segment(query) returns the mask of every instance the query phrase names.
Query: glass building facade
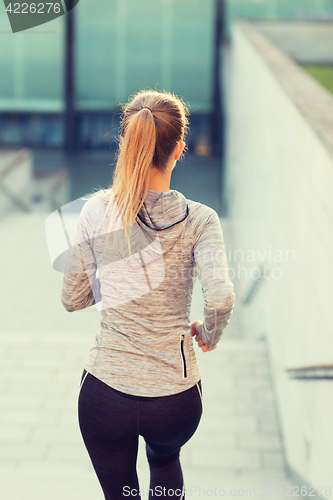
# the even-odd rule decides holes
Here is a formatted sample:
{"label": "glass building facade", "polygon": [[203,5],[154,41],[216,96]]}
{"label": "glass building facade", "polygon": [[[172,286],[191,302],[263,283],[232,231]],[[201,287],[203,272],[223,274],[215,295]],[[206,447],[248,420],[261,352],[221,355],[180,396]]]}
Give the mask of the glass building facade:
{"label": "glass building facade", "polygon": [[[143,88],[166,90],[182,96],[193,114],[209,114],[212,110],[213,75],[215,32],[215,0],[99,0],[95,1],[82,1],[74,8],[74,57],[75,107],[78,147],[93,147],[109,143],[113,133],[118,127],[117,112],[120,103],[127,101],[129,95]],[[14,144],[55,147],[63,145],[64,139],[63,115],[65,106],[64,72],[65,44],[65,15],[32,29],[13,34],[4,9],[0,19],[0,28],[2,40],[0,51],[0,144]]]}
{"label": "glass building facade", "polygon": [[[214,91],[216,87],[215,70],[216,5],[219,0],[81,0],[74,9],[74,70],[76,147],[81,149],[107,146],[117,133],[119,124],[119,104],[127,101],[129,95],[143,88],[166,90],[181,96],[191,109],[192,124],[200,123],[205,135],[210,126],[210,116],[216,107]],[[0,22],[0,146],[63,147],[64,141],[66,26],[66,16],[59,17],[45,24],[13,34],[4,6],[2,4]],[[225,0],[224,5],[225,36],[231,38],[233,20],[238,17],[261,19],[333,19],[333,0]]]}

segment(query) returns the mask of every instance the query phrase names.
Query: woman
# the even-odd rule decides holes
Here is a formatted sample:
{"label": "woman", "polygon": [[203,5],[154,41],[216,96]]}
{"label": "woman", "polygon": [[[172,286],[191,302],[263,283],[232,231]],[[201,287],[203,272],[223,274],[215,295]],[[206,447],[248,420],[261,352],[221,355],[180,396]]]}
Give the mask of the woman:
{"label": "woman", "polygon": [[[188,127],[187,108],[181,99],[168,92],[140,91],[124,105],[119,148],[112,188],[100,190],[87,200],[80,214],[77,231],[82,269],[77,275],[69,262],[63,285],[62,302],[68,311],[82,309],[96,303],[101,310],[102,318],[95,342],[85,362],[78,401],[79,423],[82,436],[106,499],[141,498],[136,468],[139,435],[143,436],[151,474],[149,497],[185,498],[183,478],[179,457],[181,447],[191,438],[198,426],[202,413],[201,378],[193,346],[193,335],[203,351],[208,352],[215,349],[230,318],[235,297],[224,250],[222,231],[217,213],[207,206],[187,199],[178,191],[170,189],[171,172],[186,148],[184,140]],[[193,285],[198,274],[205,300],[204,322],[196,321],[191,325],[189,319]]]}

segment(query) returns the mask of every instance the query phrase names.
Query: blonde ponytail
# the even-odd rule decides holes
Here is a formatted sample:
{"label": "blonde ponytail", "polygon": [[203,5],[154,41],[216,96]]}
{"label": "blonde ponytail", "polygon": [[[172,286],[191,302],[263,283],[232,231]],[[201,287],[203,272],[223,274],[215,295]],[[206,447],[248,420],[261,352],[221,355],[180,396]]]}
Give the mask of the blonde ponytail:
{"label": "blonde ponytail", "polygon": [[[144,107],[141,111],[131,116],[128,122],[125,136],[123,137],[120,151],[114,175],[112,188],[116,203],[125,231],[129,253],[131,253],[128,231],[128,226],[132,227],[136,217],[143,203],[148,190],[149,176],[150,169],[152,165],[155,148],[156,139],[154,119],[151,112]],[[106,246],[111,233],[110,230],[106,240]]]}
{"label": "blonde ponytail", "polygon": [[[183,140],[188,128],[188,109],[181,99],[168,92],[148,91],[142,90],[132,96],[129,102],[122,105],[123,114],[117,163],[113,178],[112,191],[112,196],[109,195],[108,203],[104,215],[104,220],[108,209],[114,202],[117,210],[112,210],[105,246],[106,247],[112,231],[115,220],[119,215],[117,229],[122,222],[125,233],[129,255],[131,255],[131,249],[128,228],[133,228],[137,215],[143,204],[148,190],[151,168],[155,167],[162,171],[166,169],[166,163],[177,144]],[[106,193],[101,190],[94,194],[104,199]],[[185,147],[182,154],[186,151]]]}

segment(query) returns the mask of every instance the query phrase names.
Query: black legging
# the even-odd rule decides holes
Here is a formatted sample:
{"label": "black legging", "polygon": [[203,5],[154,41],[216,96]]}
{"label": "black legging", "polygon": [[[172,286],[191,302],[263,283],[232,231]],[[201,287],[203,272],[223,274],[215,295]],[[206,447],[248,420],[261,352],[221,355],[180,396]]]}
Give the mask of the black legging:
{"label": "black legging", "polygon": [[[173,395],[161,397],[143,397],[129,395],[114,389],[84,370],[82,377],[78,403],[79,426],[86,447],[105,496],[105,500],[111,500],[148,498],[162,498],[185,499],[182,471],[179,456],[181,447],[191,438],[198,426],[202,414],[201,381],[196,385],[185,391]],[[145,439],[147,457],[150,469],[149,497],[146,490],[140,491],[136,467],[139,434]]]}

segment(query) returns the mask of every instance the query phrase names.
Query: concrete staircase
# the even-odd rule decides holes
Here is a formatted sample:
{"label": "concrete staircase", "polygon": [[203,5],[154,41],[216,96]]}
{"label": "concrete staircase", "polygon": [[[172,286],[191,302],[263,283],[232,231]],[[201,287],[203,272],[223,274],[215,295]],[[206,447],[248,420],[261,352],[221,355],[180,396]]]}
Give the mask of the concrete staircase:
{"label": "concrete staircase", "polygon": [[[0,294],[1,313],[0,318],[0,387],[1,401],[0,424],[0,498],[36,500],[72,500],[103,500],[103,495],[82,440],[77,421],[77,401],[83,364],[99,325],[100,315],[95,306],[70,314],[63,308],[60,299],[63,276],[52,269],[45,240],[44,225],[48,213],[12,213],[0,222],[3,261]],[[204,413],[196,433],[182,449],[181,456],[187,498],[198,500],[208,496],[267,496],[279,500],[285,494],[290,483],[275,404],[274,388],[271,381],[265,338],[246,338],[239,336],[241,308],[236,293],[236,301],[232,317],[216,350],[204,354],[194,343],[202,377]],[[138,469],[141,490],[147,490],[149,485],[149,471],[145,455],[144,441],[140,438]],[[195,283],[191,315],[191,320],[202,319],[203,305],[200,283]],[[227,219],[222,221],[226,243],[229,238]]]}
{"label": "concrete staircase", "polygon": [[34,172],[33,167],[33,153],[28,149],[15,150],[7,149],[0,149],[0,218],[4,218],[10,213],[20,213],[24,212],[28,213],[38,211],[47,212],[51,212],[67,202],[69,198],[69,177],[68,172],[65,168],[54,170],[46,170]]}

